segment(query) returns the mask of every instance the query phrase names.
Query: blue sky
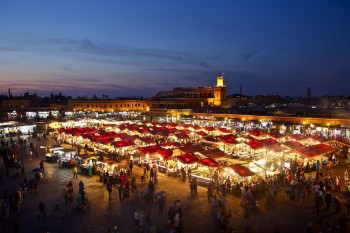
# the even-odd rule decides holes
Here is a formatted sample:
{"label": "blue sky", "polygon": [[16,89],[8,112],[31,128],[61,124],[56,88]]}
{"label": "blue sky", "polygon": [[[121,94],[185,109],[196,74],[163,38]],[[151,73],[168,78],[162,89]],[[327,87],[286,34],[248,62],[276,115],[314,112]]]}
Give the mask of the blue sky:
{"label": "blue sky", "polygon": [[15,94],[27,91],[36,92],[42,95],[52,92],[60,92],[75,96],[79,95],[108,94],[112,96],[153,96],[158,91],[171,89],[178,86],[213,86],[218,72],[224,72],[229,94],[238,93],[240,84],[243,84],[243,93],[248,95],[265,94],[275,94],[295,96],[305,96],[307,87],[311,86],[313,95],[349,95],[350,75],[350,1],[325,1],[321,0],[283,1],[237,1],[173,1],[161,0],[138,1],[134,0],[122,1],[80,1],[10,0],[0,2],[0,92],[6,93],[9,87]]}

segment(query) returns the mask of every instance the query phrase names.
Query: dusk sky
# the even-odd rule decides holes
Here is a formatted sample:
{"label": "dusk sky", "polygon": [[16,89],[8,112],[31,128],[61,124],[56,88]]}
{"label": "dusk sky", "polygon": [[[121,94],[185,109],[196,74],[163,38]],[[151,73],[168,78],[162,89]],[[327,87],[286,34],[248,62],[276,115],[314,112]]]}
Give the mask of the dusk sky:
{"label": "dusk sky", "polygon": [[23,1],[7,0],[0,2],[0,93],[6,93],[9,87],[15,95],[28,91],[42,95],[61,92],[75,97],[79,95],[108,94],[112,97],[119,96],[152,96],[161,90],[170,90],[174,87],[183,86],[214,86],[218,72],[225,72],[224,81],[228,87],[228,94],[239,93],[239,84],[243,84],[243,94],[251,95],[264,94],[275,94],[295,96],[306,96],[307,87],[311,86],[312,96],[350,94],[350,1],[297,0],[289,1],[234,0],[222,1],[188,1],[149,0],[105,1],[71,0],[67,1],[27,0]]}

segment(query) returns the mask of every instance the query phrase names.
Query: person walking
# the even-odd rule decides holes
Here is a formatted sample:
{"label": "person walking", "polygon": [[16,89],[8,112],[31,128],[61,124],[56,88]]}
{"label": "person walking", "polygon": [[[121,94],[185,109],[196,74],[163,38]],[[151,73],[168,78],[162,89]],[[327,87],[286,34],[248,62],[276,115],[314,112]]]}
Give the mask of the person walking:
{"label": "person walking", "polygon": [[77,166],[74,166],[73,169],[74,175],[73,173],[73,178],[76,178],[77,180],[78,176]]}
{"label": "person walking", "polygon": [[330,205],[332,201],[332,196],[329,191],[325,194],[325,195],[326,210],[329,210],[330,209]]}
{"label": "person walking", "polygon": [[42,218],[41,217],[42,214],[45,221],[46,218],[45,207],[44,201],[42,201],[39,203],[38,212],[38,218]]}
{"label": "person walking", "polygon": [[346,199],[346,204],[347,212],[347,216],[349,216],[350,204],[350,195],[349,193]]}
{"label": "person walking", "polygon": [[131,161],[129,165],[130,173],[131,174],[132,174],[133,166],[132,162]]}
{"label": "person walking", "polygon": [[250,225],[250,213],[248,207],[245,207],[244,218],[244,228],[247,230]]}
{"label": "person walking", "polygon": [[42,159],[39,164],[40,168],[42,172],[43,174],[44,172],[44,162]]}
{"label": "person walking", "polygon": [[163,214],[163,211],[165,203],[165,198],[162,194],[159,200],[159,214]]}
{"label": "person walking", "polygon": [[111,199],[112,189],[112,183],[110,182],[108,182],[107,185],[106,185],[109,196],[109,199]]}
{"label": "person walking", "polygon": [[122,184],[121,184],[118,189],[118,193],[120,201],[122,201],[122,188],[123,190]]}

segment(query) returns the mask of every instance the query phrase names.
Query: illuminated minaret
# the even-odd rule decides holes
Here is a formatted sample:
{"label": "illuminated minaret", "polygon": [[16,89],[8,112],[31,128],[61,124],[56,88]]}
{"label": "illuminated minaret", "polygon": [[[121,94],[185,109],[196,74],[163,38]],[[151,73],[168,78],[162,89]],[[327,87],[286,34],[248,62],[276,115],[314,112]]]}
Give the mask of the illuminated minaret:
{"label": "illuminated minaret", "polygon": [[219,75],[217,78],[217,84],[218,85],[214,86],[214,105],[220,107],[222,105],[222,101],[226,100],[226,87],[223,82],[223,77],[224,73],[222,73],[220,77]]}

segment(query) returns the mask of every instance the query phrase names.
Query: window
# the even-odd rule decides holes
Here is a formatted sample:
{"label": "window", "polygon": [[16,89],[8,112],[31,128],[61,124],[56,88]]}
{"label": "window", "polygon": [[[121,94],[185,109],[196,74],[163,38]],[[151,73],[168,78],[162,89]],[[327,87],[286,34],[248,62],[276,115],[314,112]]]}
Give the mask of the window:
{"label": "window", "polygon": [[104,105],[104,107],[105,109],[107,105]]}
{"label": "window", "polygon": [[122,104],[120,104],[120,107],[122,107]]}
{"label": "window", "polygon": [[99,107],[100,109],[102,105],[99,105]]}
{"label": "window", "polygon": [[97,103],[96,105],[96,109],[98,107]]}
{"label": "window", "polygon": [[112,105],[110,105],[110,108],[112,108]]}
{"label": "window", "polygon": [[87,104],[87,108],[89,108],[89,104]]}
{"label": "window", "polygon": [[129,107],[129,104],[127,104],[127,107]]}
{"label": "window", "polygon": [[118,104],[116,104],[116,108],[118,108]]}
{"label": "window", "polygon": [[133,107],[133,104],[131,104],[131,107]]}

